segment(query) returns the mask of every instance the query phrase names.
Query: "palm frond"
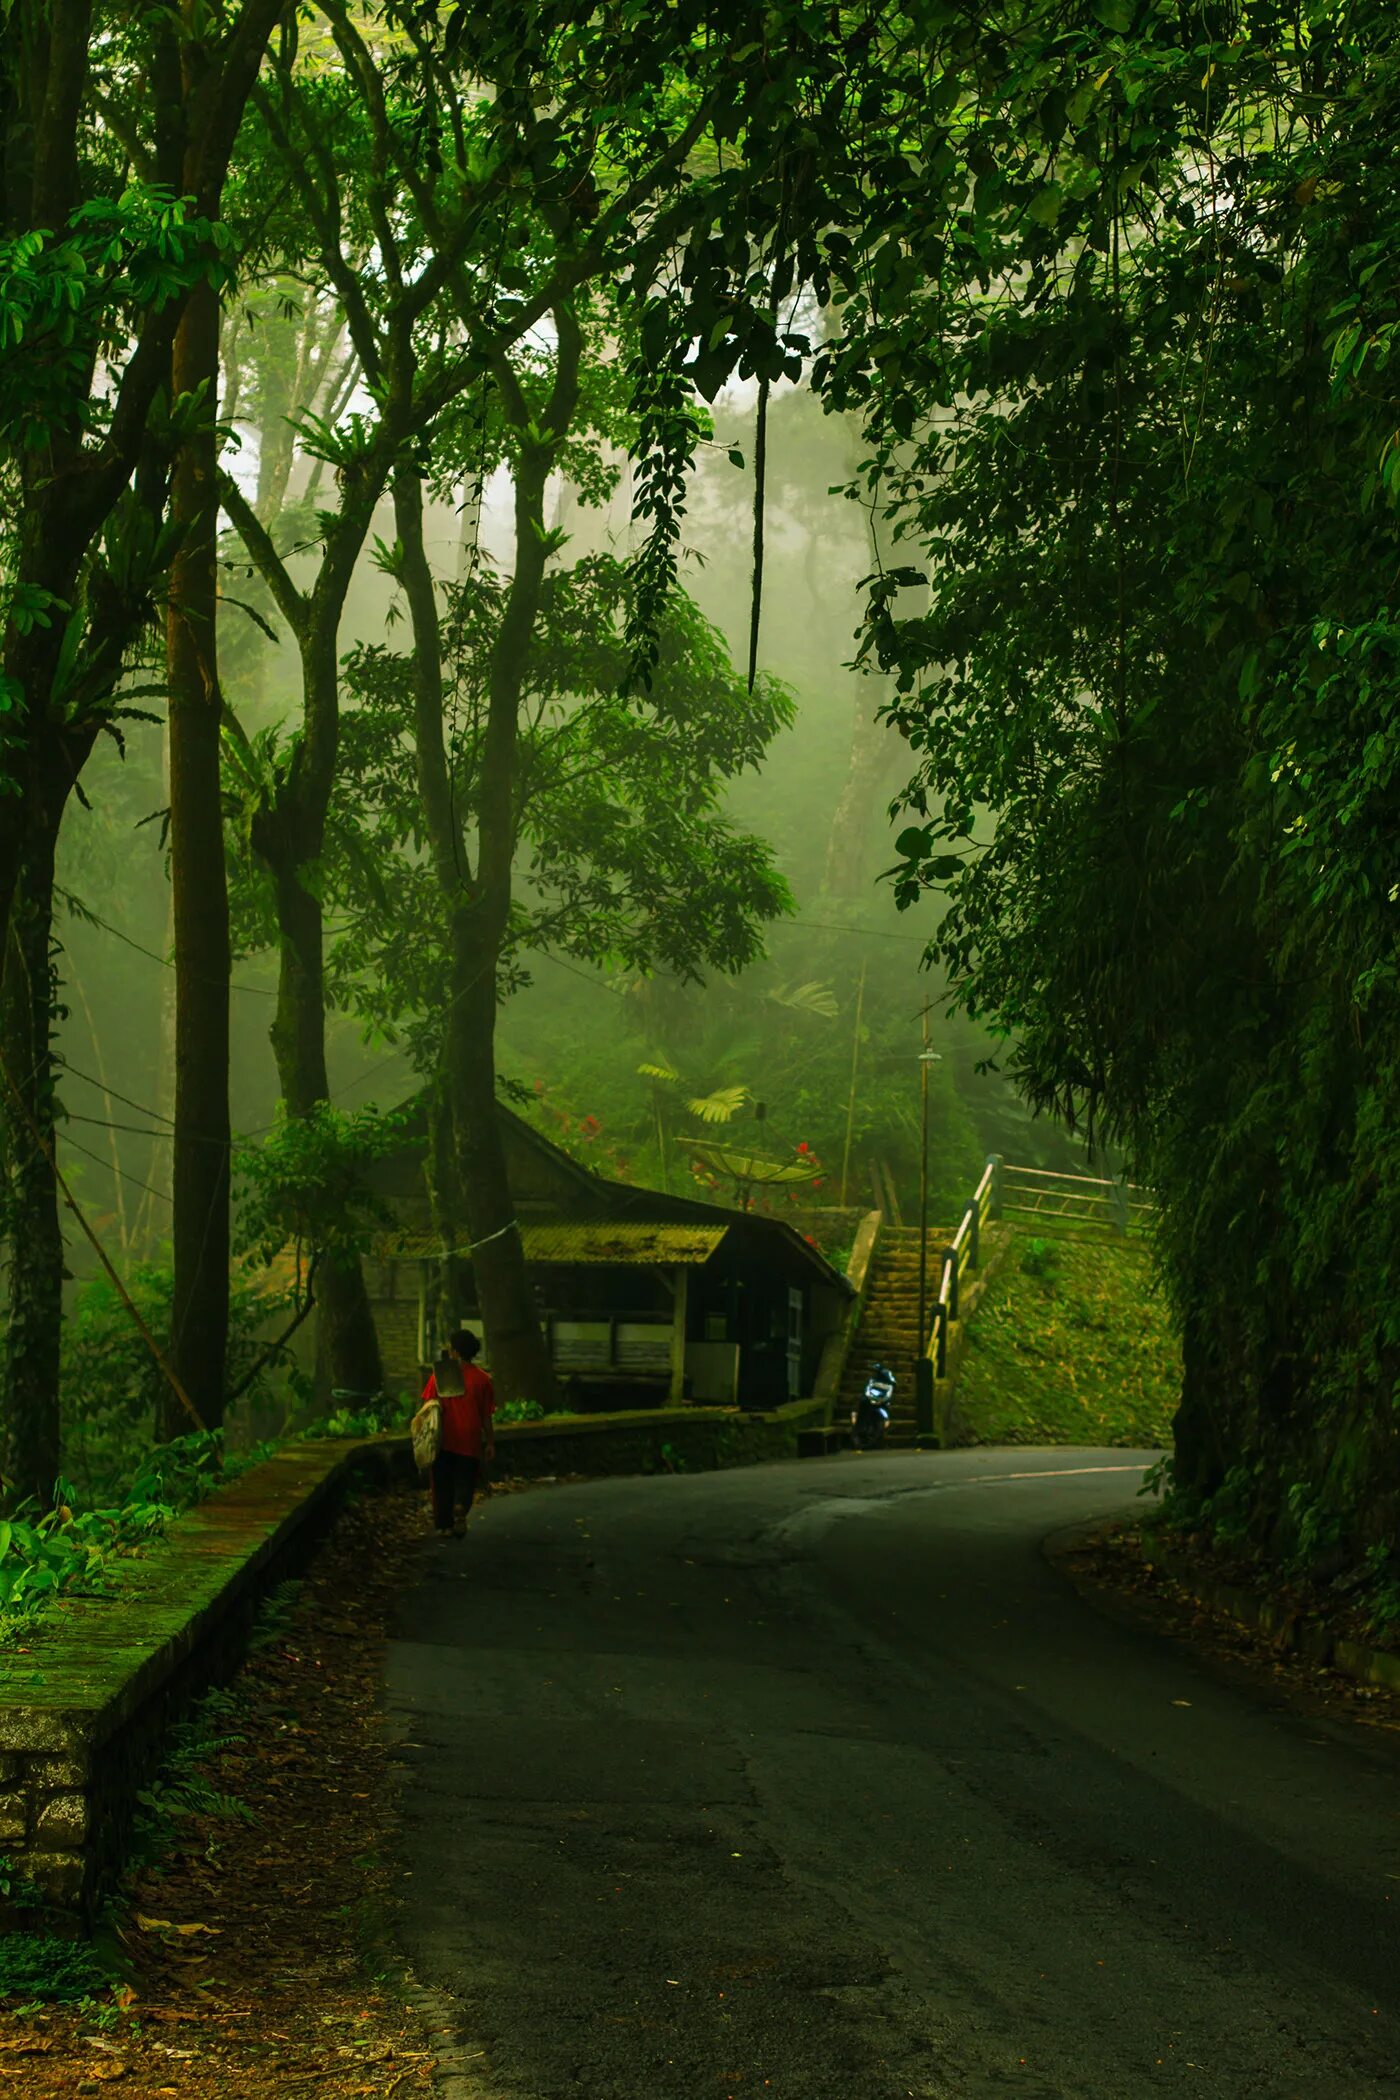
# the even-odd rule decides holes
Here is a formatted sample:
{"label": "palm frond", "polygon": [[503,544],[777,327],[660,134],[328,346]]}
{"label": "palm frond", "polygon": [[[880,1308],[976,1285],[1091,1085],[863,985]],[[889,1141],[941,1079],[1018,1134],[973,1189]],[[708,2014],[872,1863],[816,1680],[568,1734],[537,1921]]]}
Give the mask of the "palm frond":
{"label": "palm frond", "polygon": [[731,1120],[743,1105],[753,1097],[750,1089],[742,1084],[713,1091],[710,1095],[690,1098],[685,1104],[689,1112],[707,1123],[722,1123]]}

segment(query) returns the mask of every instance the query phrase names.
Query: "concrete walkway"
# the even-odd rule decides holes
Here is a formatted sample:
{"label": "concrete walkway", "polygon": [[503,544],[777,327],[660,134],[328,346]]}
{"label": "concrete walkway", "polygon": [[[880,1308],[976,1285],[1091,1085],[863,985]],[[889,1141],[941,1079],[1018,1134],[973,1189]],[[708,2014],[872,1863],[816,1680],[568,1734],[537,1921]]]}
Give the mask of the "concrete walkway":
{"label": "concrete walkway", "polygon": [[845,1457],[687,1478],[620,1480],[496,1499],[458,1548],[434,1548],[391,1655],[389,1699],[407,1763],[404,1937],[420,1977],[454,1998],[470,2076],[457,2090],[489,2100],[865,2100],[1017,2094],[1040,2100],[1131,2100],[1157,2093],[1221,2100],[1373,2100],[1400,2093],[1400,1794],[1389,1737],[1300,1715],[1080,1603],[1039,1554],[1045,1533],[1132,1504],[1142,1454],[1054,1450]]}

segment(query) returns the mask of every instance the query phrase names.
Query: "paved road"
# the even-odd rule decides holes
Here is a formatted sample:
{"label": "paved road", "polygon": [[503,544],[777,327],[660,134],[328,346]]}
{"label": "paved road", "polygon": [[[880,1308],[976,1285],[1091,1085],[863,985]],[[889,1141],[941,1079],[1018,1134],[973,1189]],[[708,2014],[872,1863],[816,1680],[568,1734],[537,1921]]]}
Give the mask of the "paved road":
{"label": "paved road", "polygon": [[459,1547],[433,1548],[391,1654],[390,1701],[408,1765],[404,1937],[420,1976],[454,1996],[481,2100],[867,2100],[1016,2094],[1032,2100],[1133,2100],[1158,2093],[1207,2100],[1367,2100],[1400,2093],[1400,1775],[1388,1737],[1299,1715],[1079,1601],[1039,1552],[1046,1533],[1132,1503],[1141,1454],[1062,1450],[842,1457],[696,1477],[604,1482],[495,1499]]}

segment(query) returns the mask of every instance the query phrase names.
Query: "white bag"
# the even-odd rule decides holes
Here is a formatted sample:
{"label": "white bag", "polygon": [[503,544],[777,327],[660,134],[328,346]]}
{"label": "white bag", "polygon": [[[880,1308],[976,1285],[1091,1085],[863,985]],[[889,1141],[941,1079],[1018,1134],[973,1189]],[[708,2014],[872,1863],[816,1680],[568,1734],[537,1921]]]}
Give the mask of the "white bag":
{"label": "white bag", "polygon": [[438,1399],[432,1397],[422,1405],[411,1421],[410,1432],[414,1461],[420,1471],[425,1472],[431,1468],[440,1451],[442,1427],[442,1408]]}

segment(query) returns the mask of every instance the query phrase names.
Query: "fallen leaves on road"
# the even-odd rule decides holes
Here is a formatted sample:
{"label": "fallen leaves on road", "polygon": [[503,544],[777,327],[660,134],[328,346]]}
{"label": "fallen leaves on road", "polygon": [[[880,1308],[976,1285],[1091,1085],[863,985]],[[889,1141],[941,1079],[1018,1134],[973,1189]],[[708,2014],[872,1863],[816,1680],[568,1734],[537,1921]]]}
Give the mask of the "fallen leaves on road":
{"label": "fallen leaves on road", "polygon": [[[1319,1715],[1340,1715],[1365,1726],[1400,1732],[1400,1695],[1361,1683],[1342,1672],[1304,1657],[1286,1641],[1244,1624],[1221,1605],[1198,1593],[1194,1586],[1143,1555],[1136,1527],[1125,1524],[1104,1527],[1092,1541],[1055,1555],[1057,1563],[1081,1592],[1111,1596],[1137,1620],[1257,1682],[1266,1678],[1290,1703]],[[1217,1564],[1202,1554],[1198,1586],[1204,1591],[1215,1581],[1250,1587],[1247,1569],[1227,1561]],[[1299,1593],[1282,1597],[1292,1609],[1284,1623],[1291,1633],[1299,1617],[1307,1616],[1310,1600]]]}

